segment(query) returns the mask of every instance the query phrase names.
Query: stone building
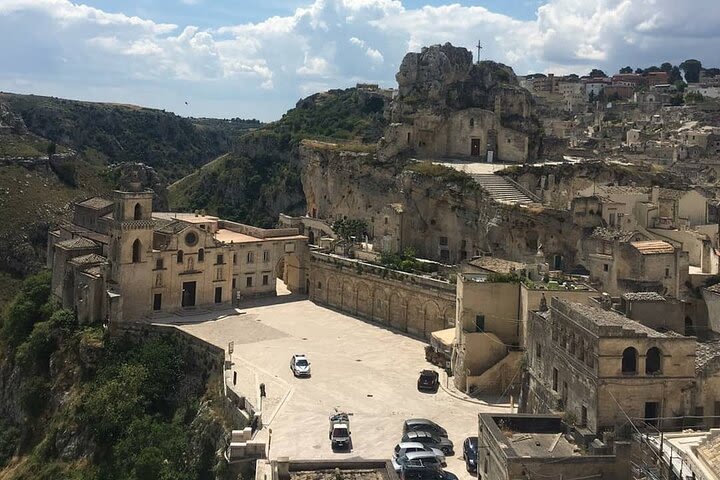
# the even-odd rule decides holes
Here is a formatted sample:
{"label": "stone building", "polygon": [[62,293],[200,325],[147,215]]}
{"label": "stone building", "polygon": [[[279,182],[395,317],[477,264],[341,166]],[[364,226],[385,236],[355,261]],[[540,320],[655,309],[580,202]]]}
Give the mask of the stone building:
{"label": "stone building", "polygon": [[612,311],[553,298],[549,310],[545,312],[534,312],[528,324],[528,380],[524,387],[521,402],[522,411],[536,413],[564,411],[579,426],[593,433],[625,424],[628,419],[645,419],[661,428],[673,427],[673,420],[658,420],[662,417],[680,417],[693,414],[696,402],[695,339],[670,332],[661,333]]}
{"label": "stone building", "polygon": [[619,480],[631,480],[630,450],[627,443],[615,442],[614,451],[598,441],[588,446],[566,433],[572,428],[563,423],[561,417],[552,415],[495,414],[484,413],[479,415],[477,474],[478,480],[553,479],[588,479],[595,478]]}
{"label": "stone building", "polygon": [[546,290],[544,284],[489,281],[487,274],[463,273],[457,276],[455,340],[452,365],[454,383],[459,390],[468,391],[483,387],[483,391],[490,391],[500,384],[499,394],[517,372],[522,348],[526,346],[526,322],[531,311],[540,307],[547,299],[546,295],[555,295],[572,301],[587,302],[598,293],[584,285],[572,285],[566,290]]}
{"label": "stone building", "polygon": [[164,213],[152,211],[153,193],[148,191],[121,192],[116,190],[112,202],[96,197],[77,204],[72,223],[64,224],[49,234],[48,249],[48,265],[53,269],[52,294],[61,299],[64,307],[76,309],[81,321],[135,321],[158,314],[208,306],[233,304],[239,297],[276,294],[276,278],[281,277],[292,291],[304,292],[306,288],[305,265],[307,254],[307,237],[299,235],[296,229],[265,230],[224,220],[211,216],[188,213]]}
{"label": "stone building", "polygon": [[615,296],[627,292],[653,291],[669,297],[680,298],[683,294],[689,273],[689,255],[678,246],[665,241],[647,239],[647,235],[639,232],[597,228],[583,243],[586,264],[589,271],[591,282],[599,284],[602,290]]}

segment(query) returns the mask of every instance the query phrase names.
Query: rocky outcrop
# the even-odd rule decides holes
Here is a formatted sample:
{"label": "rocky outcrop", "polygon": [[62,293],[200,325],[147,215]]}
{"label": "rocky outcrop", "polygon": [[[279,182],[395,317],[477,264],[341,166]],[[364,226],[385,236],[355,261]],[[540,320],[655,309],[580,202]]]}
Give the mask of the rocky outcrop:
{"label": "rocky outcrop", "polygon": [[468,257],[484,252],[491,252],[502,257],[521,261],[534,260],[540,246],[547,262],[555,262],[558,255],[561,264],[570,268],[575,266],[582,230],[574,225],[568,212],[539,208],[533,209],[496,205],[482,189],[466,189],[439,176],[424,175],[404,169],[401,162],[384,161],[375,155],[340,151],[336,149],[304,143],[300,152],[303,186],[309,211],[330,222],[341,217],[366,219],[378,243],[387,228],[385,220],[388,205],[395,204],[398,211],[402,211],[403,232],[402,245],[414,247],[420,257],[440,260],[440,239],[445,236],[452,252],[466,251]]}
{"label": "rocky outcrop", "polygon": [[533,100],[529,92],[521,87],[511,67],[491,61],[473,63],[471,54],[467,49],[446,44],[424,48],[418,53],[407,53],[396,76],[399,92],[386,113],[392,124],[386,132],[381,154],[387,157],[406,153],[424,158],[435,157],[474,156],[484,158],[489,151],[493,151],[495,160],[523,163],[538,158],[542,134],[539,122],[533,113]]}
{"label": "rocky outcrop", "polygon": [[28,131],[27,127],[21,116],[13,112],[8,105],[0,102],[0,136],[4,133],[10,133],[20,135],[26,135]]}
{"label": "rocky outcrop", "polygon": [[109,167],[109,175],[113,182],[113,188],[126,191],[132,191],[138,188],[143,189],[152,189],[155,193],[153,200],[153,210],[158,211],[166,211],[169,207],[167,186],[162,180],[154,168],[142,163],[126,162]]}

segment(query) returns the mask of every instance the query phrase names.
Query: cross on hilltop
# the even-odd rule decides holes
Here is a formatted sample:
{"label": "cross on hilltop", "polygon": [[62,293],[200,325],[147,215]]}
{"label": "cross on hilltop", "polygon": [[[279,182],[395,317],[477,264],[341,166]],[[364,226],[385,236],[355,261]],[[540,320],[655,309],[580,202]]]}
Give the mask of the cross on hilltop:
{"label": "cross on hilltop", "polygon": [[477,62],[478,64],[480,61],[480,53],[483,48],[481,41],[478,41],[477,48],[478,49]]}

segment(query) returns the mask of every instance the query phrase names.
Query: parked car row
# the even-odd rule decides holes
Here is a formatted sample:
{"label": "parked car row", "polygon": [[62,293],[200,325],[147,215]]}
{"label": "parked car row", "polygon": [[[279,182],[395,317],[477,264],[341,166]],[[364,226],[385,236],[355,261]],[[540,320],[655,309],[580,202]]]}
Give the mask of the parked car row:
{"label": "parked car row", "polygon": [[447,437],[447,431],[442,427],[430,419],[407,419],[403,425],[402,438],[393,451],[392,462],[394,468],[403,480],[458,480],[455,475],[442,469],[447,466],[446,456],[454,453],[454,445]]}

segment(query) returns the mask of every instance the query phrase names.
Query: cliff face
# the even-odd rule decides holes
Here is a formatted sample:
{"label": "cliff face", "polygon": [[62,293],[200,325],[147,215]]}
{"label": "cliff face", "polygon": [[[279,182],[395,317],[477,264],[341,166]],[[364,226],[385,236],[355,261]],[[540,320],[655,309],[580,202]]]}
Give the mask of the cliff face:
{"label": "cliff face", "polygon": [[380,160],[372,154],[344,152],[336,149],[304,143],[300,150],[302,182],[309,211],[329,221],[342,217],[367,220],[376,243],[380,243],[382,236],[388,228],[384,218],[388,215],[388,205],[395,204],[394,211],[402,210],[402,247],[414,247],[420,257],[440,260],[440,238],[447,237],[452,261],[460,261],[460,252],[466,251],[468,258],[482,252],[488,252],[512,259],[523,260],[534,259],[540,244],[546,261],[554,263],[558,254],[563,267],[573,268],[583,230],[573,225],[569,213],[545,209],[531,210],[495,205],[480,188],[461,187],[438,176],[426,175],[405,169],[402,163]]}

